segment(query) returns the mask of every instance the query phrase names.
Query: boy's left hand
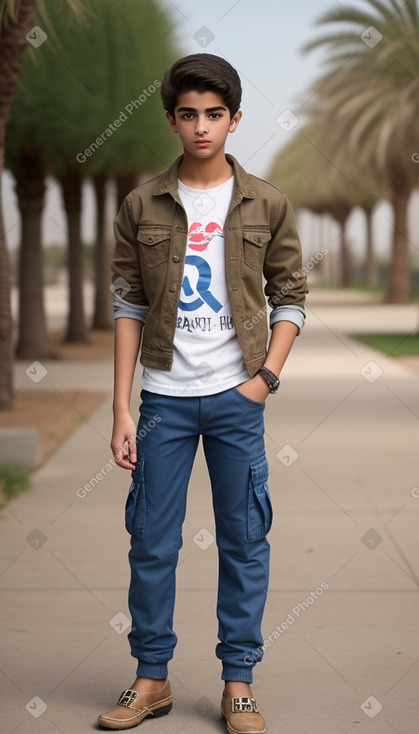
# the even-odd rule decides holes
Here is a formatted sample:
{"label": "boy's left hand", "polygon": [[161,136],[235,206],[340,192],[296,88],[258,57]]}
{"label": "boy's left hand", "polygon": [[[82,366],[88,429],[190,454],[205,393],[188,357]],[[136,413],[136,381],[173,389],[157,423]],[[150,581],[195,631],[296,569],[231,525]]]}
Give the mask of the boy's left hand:
{"label": "boy's left hand", "polygon": [[237,389],[247,397],[257,402],[264,403],[270,392],[269,388],[262,376],[257,374],[253,377],[237,386]]}

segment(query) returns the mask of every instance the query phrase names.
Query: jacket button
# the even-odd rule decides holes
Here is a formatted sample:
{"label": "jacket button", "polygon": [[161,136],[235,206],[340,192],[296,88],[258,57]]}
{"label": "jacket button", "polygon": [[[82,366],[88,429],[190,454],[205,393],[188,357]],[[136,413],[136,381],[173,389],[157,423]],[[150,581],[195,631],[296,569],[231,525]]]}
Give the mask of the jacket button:
{"label": "jacket button", "polygon": [[170,320],[168,319],[164,319],[164,323],[170,323]]}
{"label": "jacket button", "polygon": [[180,260],[181,259],[177,256],[174,256],[173,258],[173,262],[178,263]]}
{"label": "jacket button", "polygon": [[152,237],[148,237],[148,240],[146,240],[150,243],[154,242],[153,241],[153,238]]}
{"label": "jacket button", "polygon": [[261,239],[260,237],[256,237],[256,242],[260,244],[261,243]]}

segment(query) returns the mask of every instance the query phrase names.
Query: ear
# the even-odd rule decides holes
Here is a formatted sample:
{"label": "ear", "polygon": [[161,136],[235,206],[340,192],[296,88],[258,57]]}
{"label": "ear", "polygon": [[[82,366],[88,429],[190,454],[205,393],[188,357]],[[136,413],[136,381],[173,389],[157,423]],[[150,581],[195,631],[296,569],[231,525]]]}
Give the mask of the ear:
{"label": "ear", "polygon": [[242,116],[242,114],[241,110],[238,110],[231,120],[230,123],[228,130],[231,133],[235,131],[240,120]]}
{"label": "ear", "polygon": [[175,119],[169,112],[166,112],[166,117],[168,121],[170,126],[174,133],[177,133],[178,131]]}

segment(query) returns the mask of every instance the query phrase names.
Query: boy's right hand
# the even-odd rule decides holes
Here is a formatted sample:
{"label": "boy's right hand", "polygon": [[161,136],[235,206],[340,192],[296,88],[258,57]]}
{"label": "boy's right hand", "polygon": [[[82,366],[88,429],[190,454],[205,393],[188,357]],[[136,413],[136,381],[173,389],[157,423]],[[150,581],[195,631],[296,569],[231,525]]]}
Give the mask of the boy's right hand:
{"label": "boy's right hand", "polygon": [[137,459],[136,434],[136,428],[133,420],[130,414],[115,414],[113,428],[111,443],[111,448],[117,465],[125,469],[131,470],[135,469],[135,463]]}

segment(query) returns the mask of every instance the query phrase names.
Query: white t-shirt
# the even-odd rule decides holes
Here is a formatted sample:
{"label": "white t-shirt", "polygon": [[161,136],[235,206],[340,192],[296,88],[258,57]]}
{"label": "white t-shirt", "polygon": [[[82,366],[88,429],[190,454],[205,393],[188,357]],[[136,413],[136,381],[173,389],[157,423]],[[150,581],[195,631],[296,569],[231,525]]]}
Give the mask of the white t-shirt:
{"label": "white t-shirt", "polygon": [[178,181],[179,195],[188,217],[188,239],[174,341],[173,365],[170,371],[166,371],[145,367],[140,383],[144,389],[161,394],[177,396],[194,396],[214,394],[228,389],[249,379],[232,319],[226,279],[225,264],[224,224],[232,196],[234,181],[233,176],[218,187],[205,190],[191,188]]}

